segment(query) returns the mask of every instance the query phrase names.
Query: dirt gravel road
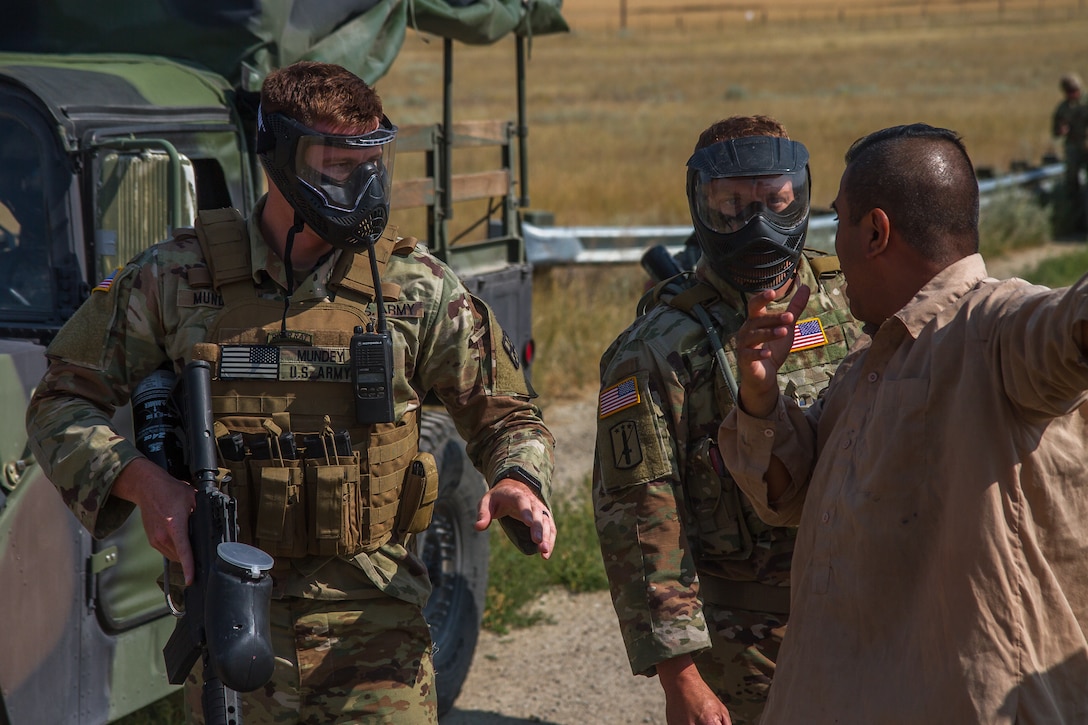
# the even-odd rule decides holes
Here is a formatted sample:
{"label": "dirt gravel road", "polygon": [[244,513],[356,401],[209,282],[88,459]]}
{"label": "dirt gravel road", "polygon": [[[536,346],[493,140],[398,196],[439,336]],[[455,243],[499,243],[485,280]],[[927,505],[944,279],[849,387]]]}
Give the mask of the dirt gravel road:
{"label": "dirt gravel road", "polygon": [[[542,722],[549,725],[664,725],[664,697],[656,678],[633,677],[629,667],[608,592],[599,592],[574,595],[558,589],[545,595],[537,605],[552,621],[501,635],[482,631],[469,675],[453,710],[441,719],[441,725],[511,725]],[[593,391],[581,399],[544,405],[544,417],[555,436],[557,469],[553,484],[557,496],[571,495],[580,488],[587,488],[592,466],[596,397]]]}

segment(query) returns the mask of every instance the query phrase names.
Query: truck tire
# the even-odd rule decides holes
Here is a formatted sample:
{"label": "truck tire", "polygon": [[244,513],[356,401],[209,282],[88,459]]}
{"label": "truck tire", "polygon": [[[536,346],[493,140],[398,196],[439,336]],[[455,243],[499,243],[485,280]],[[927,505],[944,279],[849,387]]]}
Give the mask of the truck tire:
{"label": "truck tire", "polygon": [[413,547],[427,568],[433,591],[424,610],[435,646],[434,663],[436,672],[439,715],[443,715],[451,709],[461,690],[473,659],[485,604],[488,581],[489,535],[474,530],[479,501],[488,488],[482,476],[472,465],[452,421],[446,413],[427,410],[422,415],[420,449],[434,454],[439,472],[439,495],[430,527],[414,538]]}

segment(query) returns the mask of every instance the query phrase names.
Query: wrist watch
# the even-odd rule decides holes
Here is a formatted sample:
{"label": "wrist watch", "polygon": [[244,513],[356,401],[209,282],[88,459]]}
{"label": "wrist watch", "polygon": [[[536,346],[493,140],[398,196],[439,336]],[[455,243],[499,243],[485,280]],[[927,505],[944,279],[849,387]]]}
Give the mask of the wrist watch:
{"label": "wrist watch", "polygon": [[537,496],[543,500],[542,489],[542,484],[538,479],[519,466],[513,466],[502,471],[498,474],[492,486],[496,485],[504,479],[509,478],[520,481],[528,486]]}

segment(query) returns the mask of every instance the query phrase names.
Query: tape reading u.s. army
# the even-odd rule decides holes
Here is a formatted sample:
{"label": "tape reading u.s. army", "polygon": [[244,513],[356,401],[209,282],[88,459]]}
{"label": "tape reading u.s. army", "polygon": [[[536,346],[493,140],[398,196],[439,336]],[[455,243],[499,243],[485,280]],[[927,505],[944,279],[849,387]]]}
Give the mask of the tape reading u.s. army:
{"label": "tape reading u.s. army", "polygon": [[349,347],[309,347],[258,345],[222,345],[220,355],[219,376],[223,379],[257,379],[289,381],[345,382],[351,379]]}

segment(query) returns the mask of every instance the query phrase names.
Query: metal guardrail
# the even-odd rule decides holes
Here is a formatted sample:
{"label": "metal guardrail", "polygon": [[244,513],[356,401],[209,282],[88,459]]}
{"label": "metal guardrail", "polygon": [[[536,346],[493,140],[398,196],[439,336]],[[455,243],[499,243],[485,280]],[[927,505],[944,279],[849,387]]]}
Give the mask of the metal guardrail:
{"label": "metal guardrail", "polygon": [[[531,263],[538,266],[577,264],[638,263],[645,249],[657,244],[663,244],[674,254],[680,250],[693,229],[690,225],[680,226],[611,227],[581,226],[564,227],[540,226],[522,220],[521,229],[526,245],[526,254]],[[1064,164],[1056,163],[979,181],[980,206],[984,207],[1002,192],[1019,189],[1031,190],[1040,189],[1052,184],[1064,171]],[[834,213],[819,213],[810,218],[806,247],[833,253],[836,222]]]}

